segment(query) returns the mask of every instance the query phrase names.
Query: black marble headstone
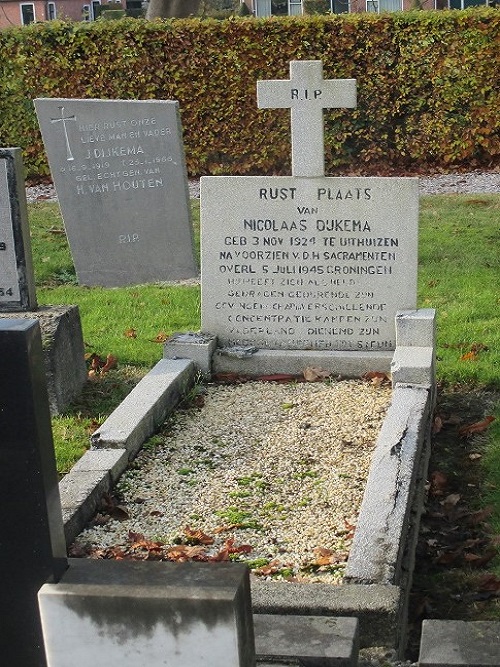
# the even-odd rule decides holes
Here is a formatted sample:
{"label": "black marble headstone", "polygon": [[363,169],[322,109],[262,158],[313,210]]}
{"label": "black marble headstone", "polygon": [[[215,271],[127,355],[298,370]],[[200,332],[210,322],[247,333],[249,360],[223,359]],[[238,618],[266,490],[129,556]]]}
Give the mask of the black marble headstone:
{"label": "black marble headstone", "polygon": [[67,567],[66,550],[50,419],[40,331],[38,321],[26,319],[1,319],[0,324],[0,576],[1,585],[0,606],[0,663],[11,666],[26,667],[44,667],[46,663],[38,609],[37,592],[44,583],[58,581]]}
{"label": "black marble headstone", "polygon": [[21,152],[21,148],[0,149],[0,312],[27,311],[35,310],[37,306],[31,252],[25,189]]}

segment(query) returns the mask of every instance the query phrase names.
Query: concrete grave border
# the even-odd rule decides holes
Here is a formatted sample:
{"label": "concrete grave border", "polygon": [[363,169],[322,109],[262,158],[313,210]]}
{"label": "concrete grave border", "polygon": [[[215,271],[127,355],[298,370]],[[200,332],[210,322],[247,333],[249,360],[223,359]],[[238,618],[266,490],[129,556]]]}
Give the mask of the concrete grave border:
{"label": "concrete grave border", "polygon": [[286,351],[243,349],[226,351],[218,349],[215,336],[197,333],[176,335],[165,344],[164,357],[135,388],[92,437],[92,448],[59,483],[67,543],[71,543],[95,512],[102,495],[110,490],[147,438],[151,436],[194,383],[197,375],[208,375],[215,369],[252,374],[302,371],[306,365],[318,365],[337,374],[351,377],[367,371],[393,372],[393,399],[376,444],[354,540],[348,562],[345,584],[336,587],[325,584],[290,584],[286,582],[256,581],[251,585],[254,614],[358,617],[361,647],[388,646],[403,652],[406,640],[405,620],[413,569],[430,449],[430,428],[435,399],[435,310],[425,310],[403,311],[396,315],[396,352],[376,355],[315,352],[311,355]]}

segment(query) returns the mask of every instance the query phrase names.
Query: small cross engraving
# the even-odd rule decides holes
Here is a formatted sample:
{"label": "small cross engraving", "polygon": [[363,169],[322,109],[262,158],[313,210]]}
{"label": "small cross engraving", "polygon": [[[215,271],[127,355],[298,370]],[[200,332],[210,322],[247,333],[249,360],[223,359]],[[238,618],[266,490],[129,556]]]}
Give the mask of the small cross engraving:
{"label": "small cross engraving", "polygon": [[290,61],[290,80],[269,80],[257,82],[257,102],[259,108],[291,108],[292,170],[292,176],[313,177],[324,176],[324,141],[323,108],[356,108],[356,79],[323,80],[323,61]]}
{"label": "small cross engraving", "polygon": [[67,120],[76,121],[75,115],[68,116],[64,117],[64,106],[59,106],[61,114],[61,118],[50,119],[51,123],[56,123],[61,122],[63,126],[63,130],[65,139],[67,154],[67,161],[71,161],[74,160],[71,150],[67,129],[66,124]]}

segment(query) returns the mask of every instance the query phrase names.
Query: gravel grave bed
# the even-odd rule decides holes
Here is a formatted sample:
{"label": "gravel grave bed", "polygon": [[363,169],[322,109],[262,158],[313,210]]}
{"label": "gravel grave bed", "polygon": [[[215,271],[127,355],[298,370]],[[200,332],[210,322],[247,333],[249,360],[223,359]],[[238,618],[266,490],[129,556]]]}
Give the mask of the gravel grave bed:
{"label": "gravel grave bed", "polygon": [[200,387],[187,408],[178,410],[156,438],[146,445],[120,480],[116,489],[117,504],[104,509],[75,541],[70,554],[96,558],[151,558],[169,560],[246,560],[255,576],[310,582],[341,583],[378,433],[391,400],[392,387],[379,379],[374,382],[355,380],[292,383],[258,382]]}

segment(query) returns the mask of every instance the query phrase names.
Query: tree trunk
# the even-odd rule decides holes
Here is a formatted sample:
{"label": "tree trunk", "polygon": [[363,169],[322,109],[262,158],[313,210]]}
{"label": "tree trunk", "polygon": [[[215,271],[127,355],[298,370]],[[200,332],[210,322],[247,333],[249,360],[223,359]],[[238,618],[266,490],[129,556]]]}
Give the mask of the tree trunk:
{"label": "tree trunk", "polygon": [[146,19],[151,20],[155,18],[170,18],[174,17],[181,18],[185,18],[196,14],[199,8],[200,0],[149,0],[146,16]]}

